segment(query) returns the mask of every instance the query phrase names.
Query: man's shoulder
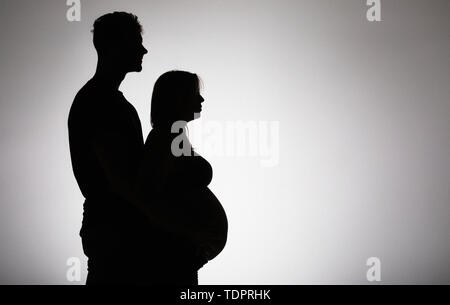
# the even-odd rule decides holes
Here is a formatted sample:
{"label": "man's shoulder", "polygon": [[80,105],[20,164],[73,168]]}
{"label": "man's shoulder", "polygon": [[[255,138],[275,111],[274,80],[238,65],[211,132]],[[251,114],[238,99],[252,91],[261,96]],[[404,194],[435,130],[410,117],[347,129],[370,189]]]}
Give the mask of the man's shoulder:
{"label": "man's shoulder", "polygon": [[[103,117],[108,113],[110,115],[115,112],[115,103],[110,101],[115,98],[114,92],[105,88],[105,87],[91,79],[77,92],[70,109],[69,116],[69,122],[75,120],[88,120],[93,116],[98,118]],[[99,114],[103,113],[103,116]]]}
{"label": "man's shoulder", "polygon": [[86,106],[94,106],[106,102],[114,93],[106,89],[105,87],[91,79],[78,91],[74,99],[73,104],[77,105],[80,104],[86,104]]}

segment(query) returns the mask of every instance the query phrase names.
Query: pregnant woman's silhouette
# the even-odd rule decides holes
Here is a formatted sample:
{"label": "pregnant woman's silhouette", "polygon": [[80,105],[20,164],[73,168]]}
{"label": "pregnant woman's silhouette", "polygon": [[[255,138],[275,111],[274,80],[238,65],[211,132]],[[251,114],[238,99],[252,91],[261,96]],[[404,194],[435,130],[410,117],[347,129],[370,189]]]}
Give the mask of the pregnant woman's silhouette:
{"label": "pregnant woman's silhouette", "polygon": [[212,179],[212,168],[209,162],[195,152],[191,145],[186,132],[188,122],[196,118],[201,112],[204,99],[200,94],[200,81],[196,74],[183,71],[171,71],[162,75],[155,84],[153,92],[151,110],[151,119],[152,129],[146,140],[143,159],[138,177],[137,192],[142,200],[148,203],[154,211],[154,223],[168,235],[163,235],[161,254],[166,266],[170,266],[170,271],[160,276],[160,283],[189,284],[198,284],[197,271],[206,263],[218,255],[223,249],[226,243],[228,226],[225,212],[221,204],[208,187]]}

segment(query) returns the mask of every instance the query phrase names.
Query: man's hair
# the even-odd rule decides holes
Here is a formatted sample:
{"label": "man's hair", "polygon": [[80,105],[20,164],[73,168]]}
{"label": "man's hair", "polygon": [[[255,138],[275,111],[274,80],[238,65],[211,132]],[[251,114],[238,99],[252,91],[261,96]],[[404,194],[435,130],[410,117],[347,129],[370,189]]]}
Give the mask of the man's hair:
{"label": "man's hair", "polygon": [[99,54],[108,47],[118,42],[125,37],[135,34],[142,34],[143,29],[136,15],[125,12],[114,12],[102,16],[95,20],[92,31],[93,35],[93,42],[96,49]]}

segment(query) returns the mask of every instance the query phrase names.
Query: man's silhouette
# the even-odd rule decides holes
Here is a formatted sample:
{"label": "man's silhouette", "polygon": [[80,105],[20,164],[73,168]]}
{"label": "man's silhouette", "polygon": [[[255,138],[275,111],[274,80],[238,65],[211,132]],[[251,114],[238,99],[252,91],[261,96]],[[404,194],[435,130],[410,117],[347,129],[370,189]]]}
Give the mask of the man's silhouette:
{"label": "man's silhouette", "polygon": [[[93,41],[98,54],[98,61],[96,73],[77,94],[71,108],[68,123],[70,148],[73,170],[80,189],[85,198],[82,228],[80,232],[84,251],[88,258],[88,275],[87,284],[125,283],[132,284],[146,284],[170,282],[175,276],[173,270],[177,269],[176,263],[170,264],[170,257],[163,249],[168,245],[175,243],[172,236],[164,233],[151,226],[148,218],[136,206],[132,199],[132,191],[134,182],[144,145],[140,121],[136,111],[118,89],[127,72],[142,71],[142,60],[147,51],[142,44],[141,27],[136,16],[122,12],[115,12],[101,17],[94,22]],[[184,278],[177,276],[177,281],[182,283],[197,284],[197,278]]]}
{"label": "man's silhouette", "polygon": [[143,148],[143,138],[140,121],[135,109],[125,98],[119,90],[119,86],[128,72],[138,72],[142,70],[142,60],[147,51],[142,44],[142,28],[136,16],[121,11],[101,16],[95,21],[93,31],[93,42],[98,55],[97,69],[92,79],[87,82],[77,94],[71,108],[68,122],[70,150],[73,170],[80,189],[85,198],[82,228],[80,232],[84,251],[88,258],[88,275],[87,284],[105,283],[136,282],[142,281],[134,263],[143,261],[138,256],[142,242],[146,219],[127,201]]}

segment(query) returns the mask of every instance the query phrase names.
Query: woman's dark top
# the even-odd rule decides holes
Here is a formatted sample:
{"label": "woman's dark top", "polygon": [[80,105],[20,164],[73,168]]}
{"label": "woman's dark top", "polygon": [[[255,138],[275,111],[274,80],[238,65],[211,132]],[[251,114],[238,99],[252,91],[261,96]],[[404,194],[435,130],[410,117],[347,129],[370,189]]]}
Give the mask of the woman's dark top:
{"label": "woman's dark top", "polygon": [[[204,236],[203,241],[211,248],[207,259],[211,260],[220,253],[225,245],[227,236],[227,220],[225,212],[219,201],[207,186],[212,182],[213,171],[209,162],[190,148],[190,155],[174,156],[171,150],[172,141],[175,135],[155,128],[150,133],[145,143],[143,158],[144,162],[147,157],[157,155],[160,160],[154,160],[154,162],[164,162],[168,160],[163,171],[166,175],[163,179],[162,190],[159,196],[158,200],[166,206],[169,213],[177,209],[183,210],[183,222],[187,231],[194,232],[200,236]],[[159,154],[149,154],[150,150],[159,150]],[[189,140],[185,138],[186,144],[190,147]],[[140,170],[146,170],[145,166]]]}

